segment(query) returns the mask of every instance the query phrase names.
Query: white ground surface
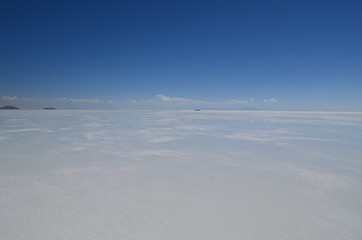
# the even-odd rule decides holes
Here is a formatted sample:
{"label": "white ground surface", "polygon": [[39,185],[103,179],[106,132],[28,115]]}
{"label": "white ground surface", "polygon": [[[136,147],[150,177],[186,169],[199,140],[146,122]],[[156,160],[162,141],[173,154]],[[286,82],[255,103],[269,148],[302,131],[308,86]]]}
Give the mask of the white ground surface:
{"label": "white ground surface", "polygon": [[362,114],[334,113],[215,111],[61,111],[19,110],[15,111],[0,111],[0,240],[45,240],[137,239],[144,240],[197,239],[214,240],[243,239],[291,239],[324,240],[339,239],[362,240]]}

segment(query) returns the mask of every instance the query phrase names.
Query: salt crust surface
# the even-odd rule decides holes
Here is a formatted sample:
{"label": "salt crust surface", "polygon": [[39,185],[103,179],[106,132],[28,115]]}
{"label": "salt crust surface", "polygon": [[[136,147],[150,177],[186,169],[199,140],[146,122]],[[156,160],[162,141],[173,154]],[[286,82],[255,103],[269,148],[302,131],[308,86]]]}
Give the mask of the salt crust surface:
{"label": "salt crust surface", "polygon": [[19,111],[0,111],[0,238],[5,240],[100,239],[208,239],[309,239],[324,240],[339,239],[362,240],[362,113],[227,111],[83,111],[73,110],[63,111],[17,110]]}

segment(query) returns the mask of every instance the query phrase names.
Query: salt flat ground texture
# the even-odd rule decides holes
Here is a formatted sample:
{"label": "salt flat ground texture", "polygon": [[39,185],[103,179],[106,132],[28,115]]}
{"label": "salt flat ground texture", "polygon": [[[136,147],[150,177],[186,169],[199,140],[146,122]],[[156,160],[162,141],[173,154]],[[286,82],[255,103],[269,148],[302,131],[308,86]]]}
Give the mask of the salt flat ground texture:
{"label": "salt flat ground texture", "polygon": [[27,240],[138,239],[142,240],[183,239],[236,239],[294,239],[322,240],[341,239],[362,240],[362,114],[355,113],[209,111],[63,111],[17,110],[19,111],[0,111],[0,238],[4,240]]}

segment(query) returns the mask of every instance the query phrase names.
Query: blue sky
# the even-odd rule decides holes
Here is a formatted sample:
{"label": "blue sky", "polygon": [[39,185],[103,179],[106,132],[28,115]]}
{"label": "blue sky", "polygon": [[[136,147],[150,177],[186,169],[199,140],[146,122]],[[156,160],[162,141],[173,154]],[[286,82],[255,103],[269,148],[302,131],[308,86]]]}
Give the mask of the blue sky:
{"label": "blue sky", "polygon": [[[98,99],[106,107],[110,103],[118,103],[111,108],[140,106],[146,104],[167,103],[171,108],[173,103],[191,104],[219,108],[255,107],[263,109],[362,110],[362,1],[161,1],[2,1],[0,9],[0,25],[1,29],[0,48],[0,103],[16,103],[29,107],[41,107],[39,101],[47,105],[62,101],[76,106],[81,102],[90,102],[92,108]],[[240,100],[240,106],[234,104]]]}

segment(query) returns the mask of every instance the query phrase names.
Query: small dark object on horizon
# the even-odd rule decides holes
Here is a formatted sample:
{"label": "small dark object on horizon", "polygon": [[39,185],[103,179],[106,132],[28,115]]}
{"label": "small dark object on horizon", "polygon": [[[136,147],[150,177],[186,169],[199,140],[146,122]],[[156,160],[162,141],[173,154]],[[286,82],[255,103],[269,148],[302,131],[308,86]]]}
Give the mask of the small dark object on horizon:
{"label": "small dark object on horizon", "polygon": [[56,110],[56,108],[48,107],[42,109],[46,110]]}
{"label": "small dark object on horizon", "polygon": [[193,111],[202,111],[200,109],[196,109]]}
{"label": "small dark object on horizon", "polygon": [[7,110],[14,110],[19,109],[19,108],[12,106],[8,106],[10,105],[2,107],[0,109]]}

